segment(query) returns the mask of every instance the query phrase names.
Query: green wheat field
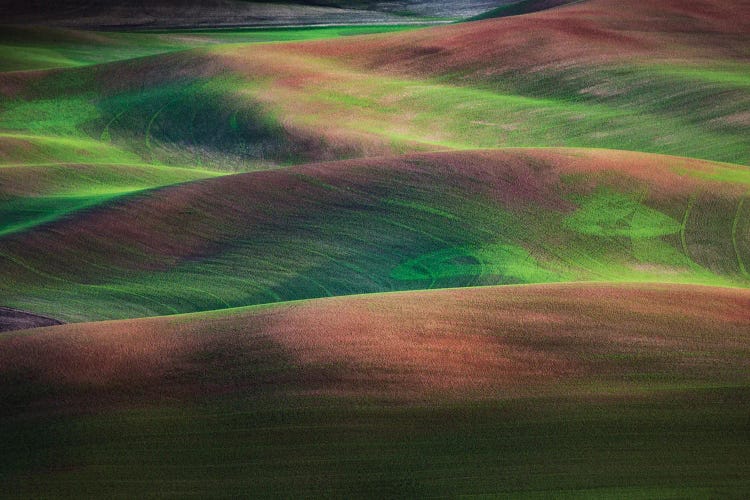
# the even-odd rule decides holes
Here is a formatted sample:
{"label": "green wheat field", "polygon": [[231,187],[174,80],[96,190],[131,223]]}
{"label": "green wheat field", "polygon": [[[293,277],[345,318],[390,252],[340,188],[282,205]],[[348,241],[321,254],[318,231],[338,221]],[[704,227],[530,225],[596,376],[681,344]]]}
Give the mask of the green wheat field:
{"label": "green wheat field", "polygon": [[750,3],[745,0],[463,0],[459,2],[227,1],[220,7],[186,3],[69,1],[40,14],[17,2],[0,13],[0,467],[0,498],[433,498],[745,498],[750,496]]}

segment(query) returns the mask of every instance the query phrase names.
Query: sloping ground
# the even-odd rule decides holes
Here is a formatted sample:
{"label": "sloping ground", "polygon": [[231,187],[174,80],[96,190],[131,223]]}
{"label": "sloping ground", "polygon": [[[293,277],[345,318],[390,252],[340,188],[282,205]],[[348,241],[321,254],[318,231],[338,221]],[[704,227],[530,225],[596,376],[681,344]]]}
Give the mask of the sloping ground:
{"label": "sloping ground", "polygon": [[0,307],[0,332],[19,330],[24,330],[39,327],[58,325],[62,323],[57,320],[35,314],[8,308]]}
{"label": "sloping ground", "polygon": [[[295,68],[305,68],[305,58],[315,58],[303,72],[276,66],[273,71],[284,75],[272,90],[296,103],[301,100],[306,116],[330,118],[313,96],[322,94],[348,111],[355,106],[357,118],[346,124],[355,130],[378,131],[389,128],[372,123],[372,113],[385,113],[390,105],[401,113],[390,115],[390,129],[427,144],[438,143],[444,147],[561,146],[603,147],[673,154],[748,164],[748,132],[747,109],[750,104],[746,66],[748,60],[750,4],[718,0],[690,2],[638,2],[637,8],[627,2],[594,0],[535,14],[419,30],[396,37],[386,36],[269,47],[270,55],[250,48],[224,54],[239,72],[258,73],[266,60],[295,60]],[[379,78],[380,90],[369,90],[373,84],[366,77],[354,78],[328,70],[328,78],[321,59]],[[723,134],[724,152],[700,150],[715,139],[700,139]],[[361,108],[368,108],[369,114],[360,116]],[[407,126],[423,118],[421,126]]]}
{"label": "sloping ground", "polygon": [[0,339],[0,374],[18,383],[2,385],[5,413],[32,412],[52,406],[67,409],[208,398],[259,391],[338,396],[371,396],[390,399],[413,398],[489,399],[553,394],[559,397],[581,394],[636,394],[657,389],[750,384],[750,292],[746,290],[674,285],[561,284],[459,289],[332,298],[245,309],[127,321],[64,325],[42,330],[4,334]]}
{"label": "sloping ground", "polygon": [[284,164],[352,156],[350,144],[326,144],[319,135],[290,126],[255,97],[261,89],[257,84],[244,82],[204,49],[105,65],[65,70],[0,74],[7,96],[0,104],[0,164],[45,163],[59,162],[146,163],[182,166],[188,165],[219,170],[245,170]]}
{"label": "sloping ground", "polygon": [[581,0],[521,0],[492,9],[472,17],[468,21],[474,21],[502,17],[514,16],[532,13],[573,3]]}
{"label": "sloping ground", "polygon": [[0,35],[0,72],[36,70],[63,67],[74,67],[104,63],[187,49],[193,47],[216,43],[222,39],[221,35],[173,34],[146,34],[95,32],[30,25],[28,26],[4,26]]}
{"label": "sloping ground", "polygon": [[0,72],[21,71],[85,66],[144,57],[150,55],[174,52],[198,47],[223,43],[250,43],[296,41],[399,31],[419,28],[416,24],[383,24],[379,25],[343,25],[339,26],[258,28],[175,30],[165,30],[145,33],[88,31],[57,28],[36,25],[20,26],[5,26],[0,34]]}
{"label": "sloping ground", "polygon": [[135,194],[149,189],[217,176],[217,172],[148,165],[128,164],[53,164],[29,164],[0,167],[0,236],[27,230],[35,226],[56,220],[74,212],[112,201],[119,197]]}
{"label": "sloping ground", "polygon": [[703,0],[686,5],[673,2],[645,2],[635,9],[621,2],[595,0],[536,14],[399,33],[321,42],[223,46],[74,70],[0,75],[0,88],[6,97],[0,108],[0,161],[9,163],[89,160],[112,162],[147,162],[242,170],[308,162],[425,150],[518,147],[588,147],[633,150],[745,164],[750,163],[749,123],[750,87],[746,69],[748,39],[743,4],[729,6],[722,0]]}
{"label": "sloping ground", "polygon": [[321,5],[301,5],[305,2],[250,2],[234,0],[193,0],[177,2],[166,0],[153,1],[137,0],[113,3],[107,0],[69,0],[49,5],[43,2],[24,2],[11,0],[1,11],[5,23],[43,24],[92,29],[143,29],[262,25],[269,25],[391,22],[398,21],[400,17],[383,12],[332,7]]}
{"label": "sloping ground", "polygon": [[0,421],[6,434],[0,473],[10,497],[122,494],[129,496],[239,494],[252,490],[254,496],[273,497],[304,493],[314,496],[412,496],[501,494],[531,496],[743,496],[748,490],[748,433],[750,294],[745,290],[659,285],[575,285],[569,284],[434,291],[340,298],[185,316],[63,326],[0,335]]}
{"label": "sloping ground", "polygon": [[[528,68],[503,52],[487,55],[487,61],[457,62],[455,66],[441,67],[451,54],[405,57],[404,65],[425,63],[429,74],[417,68],[380,65],[365,68],[342,64],[362,64],[384,44],[383,60],[399,60],[395,37],[370,37],[366,42],[321,46],[314,43],[210,51],[212,56],[255,87],[252,96],[278,116],[285,125],[320,137],[322,143],[357,157],[416,150],[518,147],[590,147],[644,151],[745,164],[750,162],[746,110],[750,102],[749,82],[740,62],[728,62],[688,60],[673,63],[581,64],[560,56],[561,68]],[[364,52],[346,59],[351,46]],[[426,30],[438,39],[445,35],[442,31]],[[416,41],[401,48],[407,52],[420,43]]]}
{"label": "sloping ground", "polygon": [[646,0],[635,3],[612,0],[590,0],[557,9],[509,18],[502,18],[428,29],[399,36],[357,41],[353,43],[322,42],[286,47],[282,49],[319,55],[326,54],[363,65],[429,75],[470,74],[481,79],[511,69],[519,70],[544,69],[546,65],[560,66],[597,64],[636,60],[645,57],[652,61],[665,60],[676,62],[682,60],[704,61],[708,58],[745,61],[748,55],[747,41],[750,31],[750,2],[725,0],[699,0],[688,2],[677,0]]}
{"label": "sloping ground", "polygon": [[0,241],[0,288],[8,306],[40,312],[69,321],[168,314],[324,296],[439,287],[569,281],[662,281],[747,287],[750,237],[747,170],[743,167],[671,157],[599,150],[518,150],[423,154],[328,163],[221,177],[158,189],[71,214],[62,219],[7,236]]}
{"label": "sloping ground", "polygon": [[412,22],[465,19],[513,0],[358,0],[354,1],[344,0],[272,0],[263,2],[230,0],[148,0],[131,0],[114,3],[108,0],[66,0],[54,2],[7,0],[0,7],[0,24],[39,24],[94,29],[156,29],[175,28],[301,25],[351,24]]}
{"label": "sloping ground", "polygon": [[[299,44],[217,47],[82,68],[0,73],[0,220],[12,222],[0,229],[0,295],[3,304],[72,321],[119,318],[128,320],[73,324],[0,334],[1,496],[24,498],[128,496],[375,497],[747,497],[750,490],[750,337],[750,177],[748,41],[750,3],[719,0],[625,2],[593,0],[547,12],[388,36]],[[184,165],[225,171],[288,167],[219,177]],[[377,155],[384,157],[290,166],[314,161]]]}

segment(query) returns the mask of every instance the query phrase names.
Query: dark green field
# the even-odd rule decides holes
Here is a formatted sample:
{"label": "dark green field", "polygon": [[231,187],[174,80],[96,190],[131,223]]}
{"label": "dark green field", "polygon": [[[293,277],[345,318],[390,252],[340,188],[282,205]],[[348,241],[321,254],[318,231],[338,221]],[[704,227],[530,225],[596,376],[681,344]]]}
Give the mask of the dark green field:
{"label": "dark green field", "polygon": [[385,407],[381,404],[309,401],[289,403],[272,400],[224,405],[167,407],[153,410],[131,410],[67,420],[50,416],[2,423],[13,436],[6,443],[4,458],[26,474],[5,475],[3,483],[20,497],[94,496],[159,497],[252,495],[257,497],[314,496],[360,497],[493,496],[528,498],[666,498],[741,497],[748,489],[747,449],[750,444],[746,409],[749,402],[747,389],[712,389],[688,395],[668,392],[638,399],[576,400],[537,399],[470,405]]}
{"label": "dark green field", "polygon": [[75,0],[51,7],[44,20],[22,3],[10,4],[0,34],[0,333],[0,498],[266,497],[745,498],[750,490],[750,4],[725,0],[620,2],[615,0],[490,2],[220,2],[201,5],[79,3]]}

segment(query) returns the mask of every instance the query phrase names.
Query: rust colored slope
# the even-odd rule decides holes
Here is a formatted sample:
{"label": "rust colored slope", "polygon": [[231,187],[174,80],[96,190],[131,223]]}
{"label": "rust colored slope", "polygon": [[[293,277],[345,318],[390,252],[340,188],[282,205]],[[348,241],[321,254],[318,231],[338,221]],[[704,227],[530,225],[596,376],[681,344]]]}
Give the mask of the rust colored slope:
{"label": "rust colored slope", "polygon": [[355,40],[317,42],[279,46],[276,50],[300,52],[343,59],[365,66],[432,75],[467,71],[486,76],[510,70],[529,69],[555,65],[562,69],[572,64],[616,62],[646,56],[652,59],[690,59],[714,58],[747,60],[750,29],[750,2],[729,0],[645,0],[641,1],[592,0],[565,7],[518,17],[502,18],[404,33],[397,36],[377,36]]}
{"label": "rust colored slope", "polygon": [[[348,377],[366,392],[387,391],[444,394],[489,396],[498,392],[532,393],[562,382],[623,382],[633,376],[645,374],[706,378],[731,376],[745,372],[750,364],[726,355],[731,349],[750,350],[750,292],[744,291],[651,285],[615,286],[574,284],[464,289],[334,299],[298,304],[274,323],[270,335],[305,365],[336,364],[348,367],[345,379],[332,386],[347,388]],[[714,364],[720,357],[727,361],[726,372]]]}
{"label": "rust colored slope", "polygon": [[625,391],[671,386],[750,382],[750,291],[688,286],[570,284],[466,289],[345,297],[285,304],[269,308],[252,308],[183,316],[83,324],[72,324],[0,336],[0,386],[7,411],[51,405],[117,404],[233,394],[247,397],[254,391],[409,398],[434,396],[486,398],[573,392]]}

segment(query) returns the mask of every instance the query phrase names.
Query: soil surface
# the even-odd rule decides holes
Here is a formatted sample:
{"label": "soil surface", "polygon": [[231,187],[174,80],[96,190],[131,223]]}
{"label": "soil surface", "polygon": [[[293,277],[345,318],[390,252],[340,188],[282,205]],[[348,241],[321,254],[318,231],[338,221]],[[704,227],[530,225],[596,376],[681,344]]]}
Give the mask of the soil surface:
{"label": "soil surface", "polygon": [[63,322],[55,319],[39,315],[10,308],[0,307],[0,332],[5,332],[15,330],[29,329],[38,327],[51,326],[63,324]]}

